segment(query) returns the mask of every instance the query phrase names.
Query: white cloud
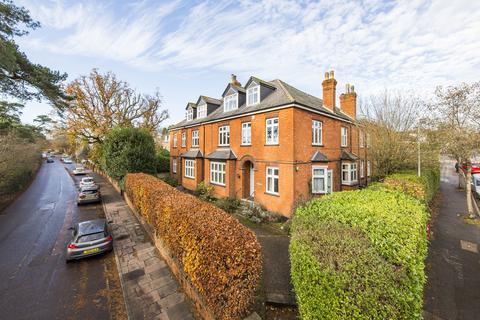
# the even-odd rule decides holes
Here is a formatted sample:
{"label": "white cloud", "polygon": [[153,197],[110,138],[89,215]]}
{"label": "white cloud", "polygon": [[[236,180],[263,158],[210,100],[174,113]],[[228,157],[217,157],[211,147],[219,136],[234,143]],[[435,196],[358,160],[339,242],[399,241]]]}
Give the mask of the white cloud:
{"label": "white cloud", "polygon": [[322,74],[327,68],[334,68],[339,79],[355,83],[359,92],[370,92],[387,87],[416,87],[423,89],[450,82],[478,80],[480,64],[480,1],[460,0],[430,0],[394,1],[369,0],[361,1],[325,0],[316,2],[268,0],[208,1],[190,5],[176,1],[160,5],[155,2],[143,1],[120,5],[116,2],[104,2],[66,3],[58,0],[41,6],[27,5],[48,29],[55,31],[56,38],[37,38],[28,44],[59,53],[89,56],[120,61],[143,70],[160,70],[168,68],[184,71],[214,70],[228,73],[235,72],[244,77],[254,74],[267,79],[280,78],[313,93],[319,93]]}

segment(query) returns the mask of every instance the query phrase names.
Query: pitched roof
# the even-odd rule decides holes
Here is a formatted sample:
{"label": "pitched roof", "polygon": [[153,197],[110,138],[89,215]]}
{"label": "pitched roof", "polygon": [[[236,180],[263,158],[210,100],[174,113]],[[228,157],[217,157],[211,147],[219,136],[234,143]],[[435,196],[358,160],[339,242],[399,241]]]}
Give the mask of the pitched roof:
{"label": "pitched roof", "polygon": [[203,155],[201,151],[199,150],[190,150],[186,152],[182,154],[181,153],[181,157],[186,158],[203,158]]}
{"label": "pitched roof", "polygon": [[[274,90],[257,104],[250,106],[246,106],[246,103],[231,111],[224,112],[223,108],[218,108],[212,112],[206,117],[189,121],[183,120],[172,127],[172,129],[180,128],[186,126],[192,126],[209,121],[221,120],[222,119],[233,116],[240,116],[245,113],[261,111],[276,107],[294,103],[307,107],[311,109],[349,121],[354,121],[339,110],[332,111],[323,106],[323,100],[306,93],[278,79],[267,82]],[[217,99],[209,98],[216,102],[215,104],[219,105],[223,102]]]}
{"label": "pitched roof", "polygon": [[196,104],[192,102],[188,102],[186,108],[184,109],[188,109],[189,107],[196,108]]}
{"label": "pitched roof", "polygon": [[322,153],[318,151],[317,151],[312,155],[311,160],[313,162],[328,162],[328,160],[327,156]]}
{"label": "pitched roof", "polygon": [[232,149],[218,149],[211,153],[206,156],[207,159],[214,160],[229,160],[238,159]]}
{"label": "pitched roof", "polygon": [[244,89],[243,87],[230,83],[229,83],[225,89],[222,94],[222,97],[224,97],[226,93],[227,93],[230,88],[232,88],[240,92],[245,93],[246,93],[245,87]]}
{"label": "pitched roof", "polygon": [[261,84],[268,87],[272,89],[276,89],[275,86],[274,86],[270,83],[254,76],[251,76],[250,78],[245,85],[245,88],[247,88],[249,84],[253,81],[254,81],[259,84]]}
{"label": "pitched roof", "polygon": [[213,104],[217,105],[221,105],[222,104],[222,100],[217,99],[202,95],[200,96],[199,97],[197,101],[197,105],[202,99],[207,103]]}
{"label": "pitched roof", "polygon": [[342,149],[341,160],[345,160],[352,161],[358,160],[358,156],[348,151]]}

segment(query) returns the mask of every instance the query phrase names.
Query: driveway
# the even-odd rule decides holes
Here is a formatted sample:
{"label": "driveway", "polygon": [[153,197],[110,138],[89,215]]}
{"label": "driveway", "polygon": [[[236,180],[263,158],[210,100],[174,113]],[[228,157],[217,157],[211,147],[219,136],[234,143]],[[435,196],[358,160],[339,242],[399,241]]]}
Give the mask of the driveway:
{"label": "driveway", "polygon": [[77,207],[75,200],[77,194],[77,190],[72,179],[67,172],[63,164],[57,160],[51,164],[44,163],[30,187],[13,203],[0,214],[0,319],[125,319],[125,309],[116,265],[113,253],[67,264],[65,262],[65,248],[72,235],[68,229],[74,222],[104,217],[102,205],[92,205]]}
{"label": "driveway", "polygon": [[433,233],[433,238],[430,244],[427,262],[427,270],[428,280],[425,292],[425,319],[480,319],[480,257],[479,253],[480,237],[480,225],[467,224],[464,219],[467,215],[465,192],[457,190],[458,178],[454,169],[454,161],[443,161],[441,169],[441,195],[443,200],[439,208],[438,217],[434,218]]}

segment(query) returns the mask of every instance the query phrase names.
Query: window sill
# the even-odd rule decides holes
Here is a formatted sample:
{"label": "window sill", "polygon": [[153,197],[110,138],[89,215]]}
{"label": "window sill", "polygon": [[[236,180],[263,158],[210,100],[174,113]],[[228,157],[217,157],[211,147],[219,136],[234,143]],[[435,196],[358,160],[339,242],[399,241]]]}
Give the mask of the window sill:
{"label": "window sill", "polygon": [[230,147],[230,145],[228,144],[225,145],[221,144],[223,145],[219,144],[218,147]]}
{"label": "window sill", "polygon": [[279,146],[279,143],[265,143],[265,146]]}
{"label": "window sill", "polygon": [[313,195],[324,195],[328,193],[325,191],[323,192],[312,192]]}
{"label": "window sill", "polygon": [[195,180],[195,177],[184,176],[185,178]]}
{"label": "window sill", "polygon": [[210,181],[210,185],[211,184],[216,186],[225,187],[227,186],[224,184],[214,182]]}
{"label": "window sill", "polygon": [[279,193],[269,192],[265,191],[267,192],[263,192],[266,194],[271,196],[280,197]]}
{"label": "window sill", "polygon": [[249,143],[251,144],[242,144],[239,146],[244,147],[249,147],[253,144]]}
{"label": "window sill", "polygon": [[351,186],[353,186],[358,185],[358,181],[347,182],[343,181],[342,180],[342,185]]}
{"label": "window sill", "polygon": [[324,145],[322,144],[313,144],[312,142],[312,146],[317,147],[324,147]]}

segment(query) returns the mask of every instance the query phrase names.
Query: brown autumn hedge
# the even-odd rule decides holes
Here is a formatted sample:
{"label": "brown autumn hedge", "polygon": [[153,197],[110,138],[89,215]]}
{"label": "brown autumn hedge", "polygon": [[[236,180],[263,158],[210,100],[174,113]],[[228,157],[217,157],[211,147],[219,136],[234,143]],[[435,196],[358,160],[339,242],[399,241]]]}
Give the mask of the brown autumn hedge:
{"label": "brown autumn hedge", "polygon": [[253,299],[255,291],[259,284],[262,264],[260,246],[253,232],[242,225],[235,219],[220,209],[191,195],[185,194],[153,176],[139,173],[127,175],[125,181],[125,191],[138,212],[153,226],[159,236],[174,256],[182,265],[184,272],[189,276],[192,283],[203,297],[208,307],[218,319],[239,319],[244,315]]}

